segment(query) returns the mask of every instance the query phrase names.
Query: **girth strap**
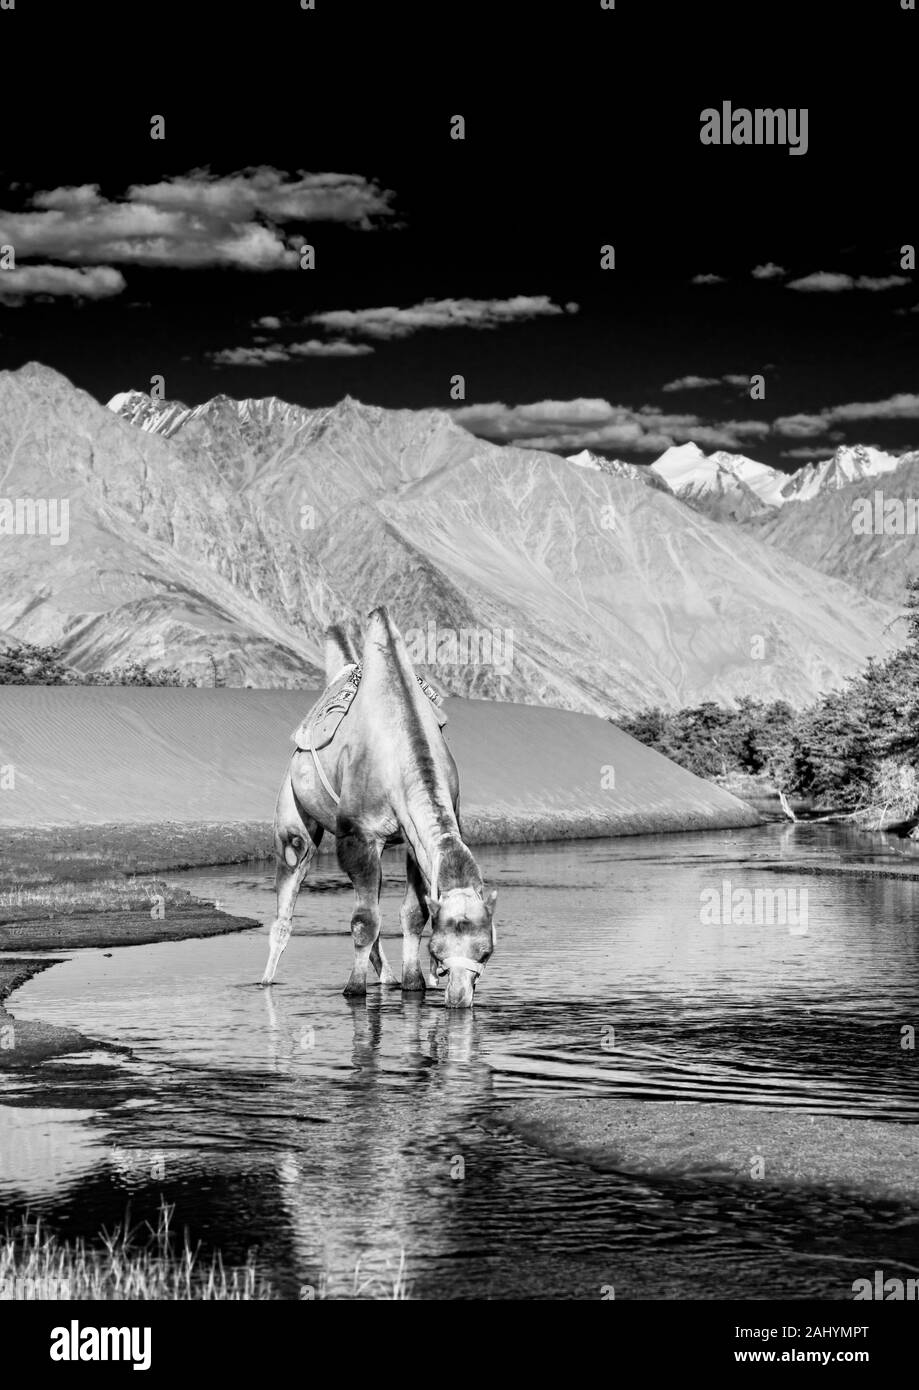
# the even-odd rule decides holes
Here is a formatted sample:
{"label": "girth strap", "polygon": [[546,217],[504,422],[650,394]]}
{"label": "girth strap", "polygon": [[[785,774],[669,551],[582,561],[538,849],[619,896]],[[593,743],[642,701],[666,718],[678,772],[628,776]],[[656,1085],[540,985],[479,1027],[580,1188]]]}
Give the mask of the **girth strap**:
{"label": "girth strap", "polygon": [[[311,746],[311,755],[319,778],[323,786],[336,805],[339,805],[341,799],[332,786],[321,764],[316,748]],[[309,743],[313,744],[313,739],[311,738]]]}

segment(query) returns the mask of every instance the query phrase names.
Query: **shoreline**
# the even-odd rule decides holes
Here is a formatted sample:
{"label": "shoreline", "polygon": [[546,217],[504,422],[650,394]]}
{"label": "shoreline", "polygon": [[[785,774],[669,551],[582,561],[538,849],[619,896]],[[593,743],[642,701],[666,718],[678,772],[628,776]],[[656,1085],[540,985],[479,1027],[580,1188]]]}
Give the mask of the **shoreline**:
{"label": "shoreline", "polygon": [[68,1025],[53,1025],[19,1019],[6,1006],[12,994],[37,974],[64,960],[75,950],[103,950],[227,934],[262,926],[256,919],[233,916],[183,890],[163,884],[151,912],[150,889],[161,885],[108,882],[98,875],[88,877],[86,861],[71,860],[67,867],[83,876],[9,890],[6,868],[0,895],[27,899],[0,907],[0,1074],[66,1055],[96,1049],[101,1044]]}
{"label": "shoreline", "polygon": [[[43,852],[42,862],[49,870],[62,867],[79,880],[94,878],[108,871],[118,875],[155,874],[245,863],[274,863],[273,819],[237,822],[204,820],[191,821],[112,822],[102,821],[16,824],[0,822],[0,861],[32,847],[36,838],[53,835],[56,849]],[[631,809],[614,812],[577,811],[461,812],[463,839],[471,846],[504,846],[594,840],[660,834],[700,833],[763,826],[770,823],[753,808],[740,802],[743,811],[714,814],[708,809],[689,812],[683,807],[650,807],[641,813]],[[335,853],[335,837],[326,833],[317,854],[324,857]],[[53,882],[62,876],[57,873],[36,881]]]}

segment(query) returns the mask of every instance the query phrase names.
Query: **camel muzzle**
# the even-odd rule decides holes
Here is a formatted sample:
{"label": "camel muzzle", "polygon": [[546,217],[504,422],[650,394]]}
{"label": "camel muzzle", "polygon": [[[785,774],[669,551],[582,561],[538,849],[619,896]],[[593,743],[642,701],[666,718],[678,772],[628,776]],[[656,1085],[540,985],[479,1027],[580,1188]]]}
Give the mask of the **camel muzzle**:
{"label": "camel muzzle", "polygon": [[435,974],[440,981],[447,976],[444,1004],[446,1008],[459,1009],[469,1008],[473,1006],[476,985],[485,967],[481,963],[466,957],[452,957],[441,966],[435,967]]}

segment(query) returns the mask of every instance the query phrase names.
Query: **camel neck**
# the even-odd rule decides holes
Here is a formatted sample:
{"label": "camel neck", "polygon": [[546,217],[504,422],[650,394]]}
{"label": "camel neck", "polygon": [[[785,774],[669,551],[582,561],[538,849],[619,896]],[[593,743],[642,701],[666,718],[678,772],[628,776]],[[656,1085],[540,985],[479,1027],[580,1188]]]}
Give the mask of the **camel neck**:
{"label": "camel neck", "polygon": [[457,831],[442,834],[432,847],[433,862],[432,877],[432,886],[436,888],[438,897],[453,889],[462,888],[472,888],[479,892],[483,890],[483,881],[475,859]]}

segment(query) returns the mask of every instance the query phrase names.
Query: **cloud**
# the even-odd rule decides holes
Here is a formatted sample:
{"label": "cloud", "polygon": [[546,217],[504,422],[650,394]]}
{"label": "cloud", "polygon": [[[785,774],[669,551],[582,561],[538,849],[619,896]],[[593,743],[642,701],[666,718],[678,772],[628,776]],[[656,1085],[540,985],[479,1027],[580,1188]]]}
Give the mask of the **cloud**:
{"label": "cloud", "polygon": [[891,288],[896,288],[910,283],[909,277],[890,275],[885,277],[878,277],[860,276],[856,281],[856,288],[873,292],[884,291]]}
{"label": "cloud", "polygon": [[221,350],[208,354],[209,359],[216,365],[245,366],[262,366],[290,361],[304,357],[352,357],[368,355],[376,350],[370,345],[339,340],[321,341],[316,339],[292,344],[272,343],[265,338],[257,340],[260,346],[244,346]]}
{"label": "cloud", "polygon": [[690,375],[670,381],[661,387],[662,392],[673,392],[677,391],[703,389],[717,386],[721,384],[721,377],[703,377],[695,375]]}
{"label": "cloud", "polygon": [[793,415],[777,418],[773,423],[773,428],[776,433],[791,438],[804,438],[817,436],[825,432],[827,423],[821,414],[813,414],[800,413]]}
{"label": "cloud", "polygon": [[779,418],[774,421],[773,428],[776,433],[788,437],[812,437],[826,432],[832,424],[866,420],[919,419],[919,393],[899,393],[893,396],[877,401],[844,403],[813,414],[798,414]]}
{"label": "cloud", "polygon": [[211,361],[217,365],[244,366],[263,366],[274,363],[286,362],[289,358],[283,348],[274,346],[254,346],[219,350],[208,355]]}
{"label": "cloud", "polygon": [[709,285],[725,283],[725,277],[711,273],[702,273],[694,276],[690,283],[694,285]]}
{"label": "cloud", "polygon": [[784,268],[770,261],[756,266],[752,269],[751,273],[754,279],[764,280],[782,277],[787,273]]}
{"label": "cloud", "polygon": [[392,193],[357,175],[286,173],[264,166],[220,177],[203,168],[153,184],[133,185],[118,199],[104,198],[98,185],[64,187],[35,193],[27,210],[19,212],[0,211],[0,243],[13,244],[19,257],[43,256],[69,263],[194,267],[229,266],[249,270],[295,269],[302,236],[279,230],[286,223],[332,221],[367,229],[391,214]]}
{"label": "cloud", "polygon": [[786,288],[802,292],[835,293],[857,290],[876,292],[899,287],[911,283],[907,277],[895,275],[880,277],[861,276],[855,277],[846,273],[819,271],[786,283]]}
{"label": "cloud", "polygon": [[696,414],[668,414],[651,407],[631,408],[595,398],[579,398],[568,401],[549,400],[512,407],[500,402],[458,407],[451,412],[456,422],[478,435],[519,446],[565,452],[586,447],[660,453],[675,442],[696,439],[699,443],[720,447],[737,447],[744,438],[761,437],[769,432],[769,425],[759,421],[705,422]]}
{"label": "cloud", "polygon": [[826,447],[799,447],[791,450],[783,451],[782,457],[792,459],[810,460],[823,458],[827,458],[831,455]]}
{"label": "cloud", "polygon": [[286,351],[293,356],[342,357],[364,356],[376,351],[371,345],[363,343],[355,343],[339,340],[322,341],[314,339],[307,341],[288,345]]}
{"label": "cloud", "polygon": [[832,423],[868,419],[912,419],[919,418],[919,393],[900,393],[878,401],[845,404],[834,407],[824,413]]}
{"label": "cloud", "polygon": [[281,326],[281,320],[277,316],[267,315],[260,318],[256,321],[257,326],[272,330],[278,330]]}
{"label": "cloud", "polygon": [[249,168],[228,176],[215,176],[205,169],[197,169],[184,176],[166,179],[154,184],[131,186],[125,195],[134,202],[236,222],[249,220],[260,214],[277,223],[333,221],[370,228],[373,217],[391,217],[394,194],[360,176],[331,173],[310,174],[302,171],[292,176],[268,166]]}
{"label": "cloud", "polygon": [[694,375],[688,375],[669,382],[662,386],[661,391],[666,392],[705,389],[725,384],[746,389],[751,383],[748,375],[730,373],[717,377],[705,377]]}
{"label": "cloud", "polygon": [[545,295],[486,300],[466,299],[427,300],[407,308],[389,306],[356,310],[332,310],[311,315],[306,321],[334,332],[386,340],[402,339],[422,330],[456,328],[492,329],[507,323],[528,321],[534,318],[577,312],[578,306],[570,303],[564,310]]}
{"label": "cloud", "polygon": [[14,306],[22,303],[25,298],[32,296],[77,298],[82,299],[102,299],[120,294],[127,285],[121,272],[109,266],[100,266],[84,269],[42,264],[36,265],[17,265],[15,270],[0,272],[0,302]]}

